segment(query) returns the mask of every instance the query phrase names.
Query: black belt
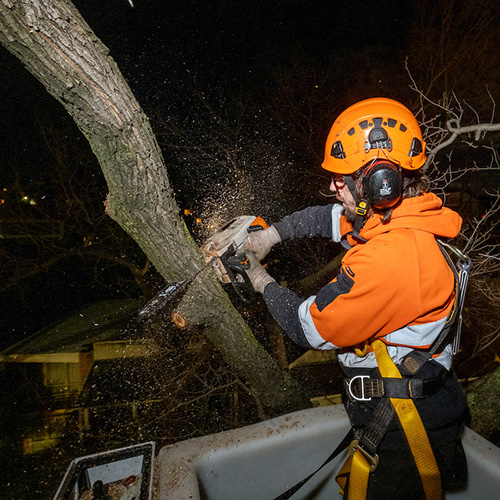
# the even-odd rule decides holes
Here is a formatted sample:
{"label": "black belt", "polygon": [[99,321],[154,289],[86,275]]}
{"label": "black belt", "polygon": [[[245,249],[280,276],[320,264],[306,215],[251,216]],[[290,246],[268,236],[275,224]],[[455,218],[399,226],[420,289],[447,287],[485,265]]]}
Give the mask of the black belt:
{"label": "black belt", "polygon": [[429,379],[407,378],[375,378],[368,375],[358,375],[349,379],[344,379],[344,384],[347,395],[352,401],[357,401],[361,402],[381,398],[418,399],[427,397],[436,393],[442,386],[447,376],[447,371],[443,368],[438,376]]}

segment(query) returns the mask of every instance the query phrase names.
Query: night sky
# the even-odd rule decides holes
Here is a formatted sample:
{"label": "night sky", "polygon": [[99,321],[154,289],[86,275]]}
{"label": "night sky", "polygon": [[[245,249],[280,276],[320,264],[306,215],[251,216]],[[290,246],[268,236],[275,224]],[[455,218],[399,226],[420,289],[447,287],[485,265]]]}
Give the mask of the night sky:
{"label": "night sky", "polygon": [[[407,83],[390,86],[397,72],[402,73],[412,12],[407,2],[389,1],[279,1],[181,0],[169,2],[162,0],[135,0],[133,9],[127,0],[78,0],[75,4],[91,27],[109,49],[144,110],[151,117],[174,115],[189,122],[191,118],[190,103],[193,82],[205,93],[231,96],[273,87],[273,72],[280,68],[289,67],[296,58],[310,62],[317,68],[328,67],[336,75],[334,112],[339,112],[354,100],[375,95],[398,97],[407,89]],[[3,70],[0,74],[0,109],[3,119],[0,123],[2,190],[12,184],[17,176],[28,195],[31,189],[41,192],[51,173],[42,131],[53,126],[66,132],[61,139],[81,144],[82,152],[87,146],[66,112],[22,66],[13,56],[1,47],[0,60]],[[5,314],[0,322],[2,344],[21,337],[89,302],[107,294],[83,283],[90,277],[77,269],[72,262],[66,270],[62,262],[59,276],[53,279],[46,275],[0,294],[3,310],[15,311],[15,314]],[[328,130],[322,129],[319,134],[318,145]],[[105,186],[101,186],[102,198],[105,198]],[[367,78],[377,86],[367,85]],[[94,176],[101,177],[97,167]]]}
{"label": "night sky", "polygon": [[[325,65],[339,61],[338,73],[346,75],[346,88],[356,88],[356,79],[364,68],[346,66],[343,55],[362,52],[373,48],[380,57],[386,56],[386,68],[401,67],[401,55],[404,51],[411,9],[396,1],[372,2],[363,0],[358,2],[317,0],[313,1],[284,0],[272,2],[261,0],[245,2],[219,0],[211,1],[188,1],[135,0],[133,9],[127,0],[83,0],[73,2],[91,27],[109,49],[139,101],[147,113],[167,112],[188,98],[184,83],[194,78],[207,91],[214,88],[230,93],[243,84],[262,85],[267,82],[275,69],[289,64],[297,54]],[[9,178],[13,160],[37,172],[41,157],[38,120],[45,118],[60,122],[68,121],[64,111],[19,62],[2,48],[0,54],[3,70],[0,75],[2,121],[0,134],[3,156],[2,177]],[[345,89],[334,89],[341,100]],[[183,112],[189,117],[189,109]]]}

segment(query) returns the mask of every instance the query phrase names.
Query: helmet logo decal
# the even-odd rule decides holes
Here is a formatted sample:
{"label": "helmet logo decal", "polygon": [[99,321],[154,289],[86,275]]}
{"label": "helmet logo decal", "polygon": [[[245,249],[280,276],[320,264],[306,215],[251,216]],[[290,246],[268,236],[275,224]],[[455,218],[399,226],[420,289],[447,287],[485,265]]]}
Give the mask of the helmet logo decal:
{"label": "helmet logo decal", "polygon": [[392,193],[392,189],[387,179],[385,179],[382,181],[382,185],[380,189],[380,196],[390,196]]}

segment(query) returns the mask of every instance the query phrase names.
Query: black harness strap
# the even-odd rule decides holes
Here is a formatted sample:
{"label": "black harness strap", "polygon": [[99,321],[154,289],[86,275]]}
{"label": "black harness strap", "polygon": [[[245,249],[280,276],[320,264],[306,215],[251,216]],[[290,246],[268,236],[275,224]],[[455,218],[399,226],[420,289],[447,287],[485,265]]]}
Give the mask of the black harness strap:
{"label": "black harness strap", "polygon": [[332,453],[325,461],[324,463],[308,476],[280,495],[273,500],[287,500],[318,472],[349,446],[353,438],[354,434],[352,428],[349,431],[336,448]]}
{"label": "black harness strap", "polygon": [[426,379],[410,378],[390,378],[363,376],[357,376],[351,379],[344,379],[345,392],[352,401],[368,401],[371,399],[388,398],[409,399],[421,399],[435,394],[442,386],[447,376],[447,371],[443,368],[439,374],[435,377]]}
{"label": "black harness strap", "polygon": [[371,421],[367,427],[363,431],[359,439],[358,446],[360,448],[367,454],[378,461],[377,452],[380,445],[395,414],[393,406],[388,398],[383,398],[378,404],[376,408]]}

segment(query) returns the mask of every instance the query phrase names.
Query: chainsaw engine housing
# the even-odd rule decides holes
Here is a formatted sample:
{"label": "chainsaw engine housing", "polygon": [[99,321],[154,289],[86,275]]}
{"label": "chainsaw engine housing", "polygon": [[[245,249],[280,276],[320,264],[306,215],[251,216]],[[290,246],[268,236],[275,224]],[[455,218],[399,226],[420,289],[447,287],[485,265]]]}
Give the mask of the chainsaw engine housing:
{"label": "chainsaw engine housing", "polygon": [[242,245],[244,240],[249,233],[253,231],[262,230],[268,227],[266,223],[262,218],[253,216],[240,216],[233,219],[223,226],[220,230],[216,232],[202,245],[201,250],[205,258],[206,262],[211,262],[218,278],[223,283],[231,283],[242,300],[246,302],[248,294],[253,292],[253,288],[246,274],[244,265],[238,262],[241,259],[234,259]]}

